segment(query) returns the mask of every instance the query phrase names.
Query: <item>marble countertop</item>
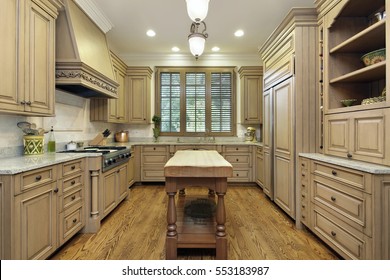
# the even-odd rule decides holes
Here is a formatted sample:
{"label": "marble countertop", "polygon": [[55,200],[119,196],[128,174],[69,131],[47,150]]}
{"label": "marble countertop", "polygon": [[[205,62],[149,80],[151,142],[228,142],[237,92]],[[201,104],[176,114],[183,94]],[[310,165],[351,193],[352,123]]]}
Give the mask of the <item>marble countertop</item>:
{"label": "marble countertop", "polygon": [[373,174],[390,174],[390,167],[385,166],[381,165],[373,164],[360,161],[340,158],[333,156],[329,156],[317,153],[300,153],[299,156],[311,159],[344,167],[350,168],[356,170]]}

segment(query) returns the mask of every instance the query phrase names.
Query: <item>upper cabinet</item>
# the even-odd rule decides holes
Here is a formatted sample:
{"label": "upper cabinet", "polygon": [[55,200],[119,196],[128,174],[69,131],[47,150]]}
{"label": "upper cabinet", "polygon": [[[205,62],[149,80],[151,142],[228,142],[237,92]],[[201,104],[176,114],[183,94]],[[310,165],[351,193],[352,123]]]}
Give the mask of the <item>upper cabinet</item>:
{"label": "upper cabinet", "polygon": [[3,39],[0,49],[0,59],[1,63],[0,74],[0,111],[9,113],[25,115],[49,116],[54,114],[55,76],[54,78],[55,66],[55,20],[58,14],[58,10],[61,6],[60,1],[54,0],[39,0],[23,1],[5,0],[1,1],[0,16],[2,22],[0,29]]}
{"label": "upper cabinet", "polygon": [[[344,112],[351,112],[389,107],[390,102],[381,95],[385,93],[386,79],[386,59],[382,61],[379,56],[373,55],[372,63],[366,66],[362,60],[362,56],[371,52],[386,48],[386,32],[387,20],[384,16],[386,0],[375,0],[371,1],[361,0],[343,0],[341,1],[328,1],[335,4],[323,17],[323,53],[324,71],[323,75],[324,89],[324,114],[330,114]],[[342,100],[356,99],[351,107],[342,104]]]}
{"label": "upper cabinet", "polygon": [[262,67],[251,66],[246,66],[239,69],[241,89],[241,124],[262,124],[262,100],[263,78],[263,72]]}
{"label": "upper cabinet", "polygon": [[117,56],[111,51],[111,57],[113,65],[114,76],[116,81],[119,85],[117,89],[117,99],[97,98],[91,99],[91,103],[90,118],[91,121],[101,121],[113,123],[124,123],[128,122],[127,109],[127,98],[125,82],[126,78],[126,64]]}
{"label": "upper cabinet", "polygon": [[[386,97],[389,80],[387,59],[377,54],[369,55],[373,59],[368,65],[363,62],[364,55],[386,48],[386,42],[390,38],[386,35],[389,23],[385,15],[386,7],[390,5],[387,0],[375,0],[371,1],[359,0],[343,0],[323,1],[319,0],[316,2],[319,15],[319,66],[319,88],[322,95],[323,113],[323,141],[325,154],[389,165],[390,141],[384,141],[390,132],[385,124],[389,121],[389,111],[390,102]],[[343,104],[343,100],[351,100],[351,104]],[[366,136],[370,134],[370,142]]]}
{"label": "upper cabinet", "polygon": [[150,110],[151,102],[150,104],[151,92],[151,77],[153,72],[150,67],[127,67],[126,86],[126,93],[128,96],[128,109],[129,117],[128,121],[132,124],[150,124]]}

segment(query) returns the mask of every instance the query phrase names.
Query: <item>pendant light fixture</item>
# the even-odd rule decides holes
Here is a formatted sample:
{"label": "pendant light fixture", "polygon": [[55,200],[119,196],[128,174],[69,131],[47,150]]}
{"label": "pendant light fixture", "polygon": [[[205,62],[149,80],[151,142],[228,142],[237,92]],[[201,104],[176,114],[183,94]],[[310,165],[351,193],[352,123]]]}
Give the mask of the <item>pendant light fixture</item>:
{"label": "pendant light fixture", "polygon": [[[206,27],[207,29],[205,22],[201,21],[202,22],[193,22],[190,29],[190,34],[188,37],[189,45],[191,53],[195,56],[196,60],[197,60],[199,56],[203,53],[205,45],[206,37],[207,39],[208,35],[206,32]],[[199,32],[199,29],[202,24],[203,28],[202,32]]]}
{"label": "pendant light fixture", "polygon": [[197,22],[203,21],[206,18],[208,11],[209,0],[186,0],[187,6],[187,12],[192,21]]}
{"label": "pendant light fixture", "polygon": [[[206,18],[208,11],[208,5],[210,0],[186,0],[187,6],[187,11],[189,16],[193,22],[190,28],[190,34],[188,38],[190,50],[197,60],[199,56],[203,54],[206,38],[209,36],[206,32],[207,27],[204,21],[202,21]],[[200,28],[204,29],[200,33]]]}

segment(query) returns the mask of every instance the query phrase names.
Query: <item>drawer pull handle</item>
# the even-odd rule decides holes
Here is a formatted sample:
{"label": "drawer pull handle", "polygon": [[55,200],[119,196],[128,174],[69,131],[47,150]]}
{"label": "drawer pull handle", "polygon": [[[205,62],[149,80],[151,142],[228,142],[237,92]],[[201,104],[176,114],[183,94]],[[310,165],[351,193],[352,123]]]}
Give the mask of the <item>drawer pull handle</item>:
{"label": "drawer pull handle", "polygon": [[236,162],[240,161],[238,160],[240,159],[236,159]]}
{"label": "drawer pull handle", "polygon": [[73,180],[71,181],[71,185],[73,185],[77,182],[74,180]]}
{"label": "drawer pull handle", "polygon": [[154,148],[153,146],[153,150],[156,150],[155,146]]}
{"label": "drawer pull handle", "polygon": [[303,197],[301,198],[305,198],[305,194],[300,195]]}
{"label": "drawer pull handle", "polygon": [[239,174],[237,172],[236,176],[239,177]]}
{"label": "drawer pull handle", "polygon": [[302,218],[305,219],[306,218],[305,215],[302,215]]}
{"label": "drawer pull handle", "polygon": [[236,148],[236,151],[238,151],[238,148]]}
{"label": "drawer pull handle", "polygon": [[305,209],[305,205],[300,206],[303,208],[301,209]]}
{"label": "drawer pull handle", "polygon": [[348,153],[347,156],[348,158],[352,158],[352,154]]}
{"label": "drawer pull handle", "polygon": [[59,189],[57,188],[55,188],[54,191],[54,193],[58,193]]}
{"label": "drawer pull handle", "polygon": [[331,230],[331,234],[334,238],[336,236],[336,232],[332,231]]}
{"label": "drawer pull handle", "polygon": [[73,165],[72,167],[71,165],[71,170],[75,170],[76,167]]}
{"label": "drawer pull handle", "polygon": [[73,223],[76,223],[77,221],[76,217],[74,220],[73,218]]}
{"label": "drawer pull handle", "polygon": [[70,198],[73,200],[75,200],[76,196],[74,195]]}
{"label": "drawer pull handle", "polygon": [[303,173],[300,175],[303,177],[305,177],[305,174]]}
{"label": "drawer pull handle", "polygon": [[332,196],[331,199],[334,203],[336,201],[336,197]]}
{"label": "drawer pull handle", "polygon": [[337,176],[337,172],[334,170],[332,170],[332,175]]}
{"label": "drawer pull handle", "polygon": [[43,178],[41,177],[43,176],[39,175],[35,177],[36,181],[39,181]]}
{"label": "drawer pull handle", "polygon": [[303,189],[305,187],[307,186],[304,184],[302,184]]}

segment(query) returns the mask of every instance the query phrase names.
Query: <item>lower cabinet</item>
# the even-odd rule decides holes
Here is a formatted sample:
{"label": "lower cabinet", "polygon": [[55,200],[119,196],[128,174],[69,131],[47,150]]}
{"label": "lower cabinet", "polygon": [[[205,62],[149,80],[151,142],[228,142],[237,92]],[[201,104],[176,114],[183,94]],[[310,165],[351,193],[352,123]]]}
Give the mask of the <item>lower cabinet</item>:
{"label": "lower cabinet", "polygon": [[390,213],[388,204],[390,196],[390,175],[365,172],[351,168],[311,159],[300,157],[301,167],[301,197],[299,201],[301,208],[301,222],[309,228],[321,239],[346,259],[389,259],[390,245],[390,230],[389,219]]}
{"label": "lower cabinet", "polygon": [[233,177],[228,178],[228,182],[254,182],[252,177],[253,171],[253,164],[252,145],[222,145],[222,153],[225,159],[232,164],[233,168]]}
{"label": "lower cabinet", "polygon": [[4,175],[0,176],[1,197],[2,207],[1,259],[27,260],[40,259],[46,259],[67,240],[76,234],[85,225],[84,214],[85,164],[84,158],[63,163],[45,167],[13,175]]}
{"label": "lower cabinet", "polygon": [[102,213],[102,219],[115,209],[118,204],[128,196],[128,177],[127,173],[128,167],[128,163],[121,165],[106,172],[102,174],[102,182],[101,186],[102,200],[102,208],[100,212]]}
{"label": "lower cabinet", "polygon": [[164,171],[164,167],[169,158],[169,153],[170,145],[145,145],[141,147],[141,181],[146,182],[164,182],[165,180]]}

